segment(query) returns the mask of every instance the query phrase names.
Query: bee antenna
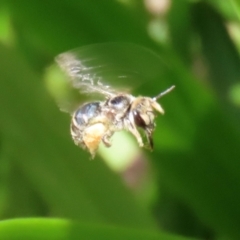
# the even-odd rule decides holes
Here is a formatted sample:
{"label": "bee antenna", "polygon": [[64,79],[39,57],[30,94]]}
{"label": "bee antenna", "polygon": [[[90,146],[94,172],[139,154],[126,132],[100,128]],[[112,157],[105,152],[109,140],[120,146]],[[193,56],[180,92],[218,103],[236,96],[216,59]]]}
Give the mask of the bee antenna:
{"label": "bee antenna", "polygon": [[167,94],[175,88],[175,85],[172,86],[164,91],[165,92],[162,92],[152,99],[155,101],[163,96]]}

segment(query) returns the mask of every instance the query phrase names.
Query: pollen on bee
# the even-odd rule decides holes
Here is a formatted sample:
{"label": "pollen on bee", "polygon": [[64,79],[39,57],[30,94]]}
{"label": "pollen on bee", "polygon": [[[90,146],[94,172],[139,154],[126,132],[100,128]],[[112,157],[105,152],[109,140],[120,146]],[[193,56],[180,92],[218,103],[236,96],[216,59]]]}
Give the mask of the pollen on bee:
{"label": "pollen on bee", "polygon": [[83,139],[84,142],[90,153],[94,156],[96,151],[97,150],[100,143],[104,134],[106,131],[106,125],[105,127],[103,123],[97,123],[93,125],[86,128],[84,132]]}

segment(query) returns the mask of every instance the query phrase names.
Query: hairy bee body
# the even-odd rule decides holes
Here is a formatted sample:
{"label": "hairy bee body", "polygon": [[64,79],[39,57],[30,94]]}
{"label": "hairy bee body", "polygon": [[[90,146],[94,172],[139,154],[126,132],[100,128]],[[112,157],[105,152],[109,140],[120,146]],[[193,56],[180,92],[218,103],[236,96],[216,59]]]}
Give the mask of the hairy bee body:
{"label": "hairy bee body", "polygon": [[[147,59],[151,60],[151,67],[158,71],[158,56],[147,49],[133,45],[101,44],[88,46],[61,54],[55,59],[59,65],[68,75],[72,85],[84,93],[96,93],[104,96],[106,100],[86,103],[82,105],[72,113],[72,117],[70,131],[75,144],[89,151],[93,158],[101,142],[107,147],[111,147],[111,138],[114,133],[118,131],[125,130],[131,133],[136,139],[140,147],[147,146],[153,150],[153,142],[152,135],[155,129],[155,122],[156,112],[164,114],[164,110],[157,101],[161,97],[173,89],[174,85],[157,96],[152,98],[143,96],[137,97],[127,93],[117,91],[109,86],[102,83],[102,79],[108,78],[110,76],[118,80],[132,78],[143,68],[141,64],[137,68],[134,63],[132,69],[126,63],[132,60],[137,62],[138,52],[142,53]],[[143,142],[139,129],[143,130],[147,139],[147,143]],[[149,71],[149,75],[151,78],[155,71]],[[109,53],[104,50],[108,48],[112,50]],[[117,53],[121,58],[116,58]],[[96,56],[90,56],[93,52]]]}
{"label": "hairy bee body", "polygon": [[149,146],[152,150],[153,146],[152,134],[155,128],[155,112],[157,111],[163,114],[164,112],[161,106],[157,102],[150,98],[146,97],[140,97],[136,98],[131,95],[126,95],[120,94],[101,102],[93,102],[85,104],[75,111],[72,117],[71,126],[71,134],[75,144],[89,151],[93,157],[94,157],[101,140],[106,147],[111,147],[111,136],[117,131],[126,130],[132,133],[136,138],[140,147],[144,146],[142,138],[137,128],[142,128],[145,132]]}

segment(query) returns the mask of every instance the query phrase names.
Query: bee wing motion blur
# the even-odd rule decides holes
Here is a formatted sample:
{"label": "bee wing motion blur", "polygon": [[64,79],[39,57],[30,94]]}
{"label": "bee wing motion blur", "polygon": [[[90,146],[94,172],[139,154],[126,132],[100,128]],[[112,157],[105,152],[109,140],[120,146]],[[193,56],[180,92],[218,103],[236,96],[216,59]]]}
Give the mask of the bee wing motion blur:
{"label": "bee wing motion blur", "polygon": [[[175,86],[170,87],[165,91],[153,98],[147,97],[135,97],[131,94],[119,92],[101,83],[102,78],[93,74],[91,66],[85,66],[86,59],[82,60],[75,54],[75,50],[61,54],[55,58],[61,69],[67,74],[74,88],[78,89],[84,93],[97,93],[105,96],[105,100],[101,101],[88,102],[80,106],[72,115],[71,125],[70,129],[73,140],[76,145],[88,150],[93,159],[101,141],[107,147],[111,147],[111,138],[116,131],[127,130],[135,137],[140,147],[148,146],[152,151],[153,147],[153,141],[152,137],[155,127],[155,114],[156,112],[164,114],[164,110],[157,101],[161,97],[174,89]],[[141,135],[139,129],[143,130],[147,139],[147,144],[144,143]],[[101,70],[101,65],[97,65],[92,68]]]}

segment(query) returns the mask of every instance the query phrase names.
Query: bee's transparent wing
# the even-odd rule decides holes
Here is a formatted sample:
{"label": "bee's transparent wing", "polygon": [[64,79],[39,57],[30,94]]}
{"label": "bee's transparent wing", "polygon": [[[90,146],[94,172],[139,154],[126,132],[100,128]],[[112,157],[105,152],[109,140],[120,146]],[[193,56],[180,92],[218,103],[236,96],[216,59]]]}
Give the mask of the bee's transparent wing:
{"label": "bee's transparent wing", "polygon": [[80,89],[82,92],[89,93],[100,93],[104,95],[110,96],[115,92],[110,87],[102,83],[102,75],[98,73],[98,69],[103,70],[104,66],[99,64],[95,64],[94,61],[96,59],[88,59],[89,57],[86,56],[84,57],[81,51],[83,49],[78,49],[61,54],[56,57],[57,62],[61,68],[69,77],[74,88]]}
{"label": "bee's transparent wing", "polygon": [[[56,61],[61,68],[69,77],[73,87],[78,89],[82,92],[91,93],[99,93],[107,96],[111,96],[116,93],[116,89],[131,88],[145,81],[151,82],[152,78],[161,77],[161,73],[163,62],[160,57],[150,50],[134,44],[116,43],[104,43],[102,44],[97,44],[81,47],[77,49],[60,54],[56,57]],[[110,87],[111,85],[114,89]]]}

